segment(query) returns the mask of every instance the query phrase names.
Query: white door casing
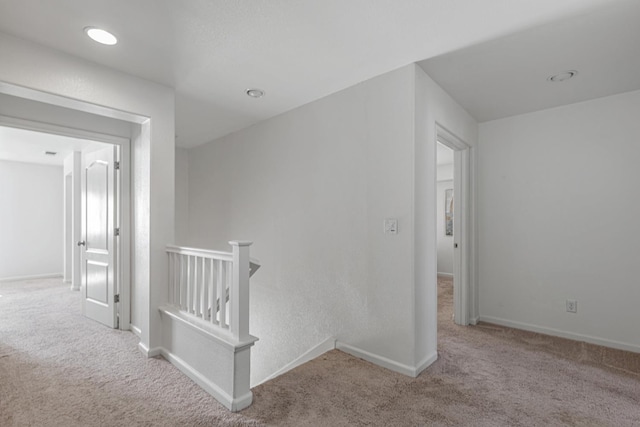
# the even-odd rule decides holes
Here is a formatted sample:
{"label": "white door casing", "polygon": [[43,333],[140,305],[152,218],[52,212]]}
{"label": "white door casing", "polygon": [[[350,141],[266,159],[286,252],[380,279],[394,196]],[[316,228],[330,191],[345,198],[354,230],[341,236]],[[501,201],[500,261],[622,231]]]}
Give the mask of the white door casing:
{"label": "white door casing", "polygon": [[[117,327],[122,330],[130,330],[131,326],[130,320],[132,299],[131,290],[131,281],[132,265],[131,256],[133,237],[133,225],[130,211],[132,207],[131,174],[130,168],[132,147],[130,138],[108,134],[90,129],[54,124],[44,120],[36,120],[10,116],[0,114],[0,125],[10,127],[94,141],[116,146],[121,167],[116,175],[117,206],[114,206],[121,235],[116,239],[117,249],[114,255],[115,262],[114,273],[116,278],[117,292],[120,296],[117,306]],[[68,105],[70,99],[10,84],[0,81],[0,94],[6,94],[47,104],[51,104],[76,110],[96,114],[94,110],[97,106],[80,102],[73,108]],[[80,290],[83,281],[81,264],[84,249],[82,245],[74,254],[74,264],[78,266],[77,274],[74,266],[74,274],[77,278],[73,284],[73,290]],[[74,235],[73,244],[83,239],[84,233],[81,222],[82,215],[80,206],[74,207],[78,213],[74,218]],[[109,110],[112,114],[106,116],[134,123],[147,123],[149,118],[137,116],[120,117],[121,111]],[[82,203],[81,179],[73,185],[74,205]],[[78,155],[74,160],[73,172],[82,177],[82,156]],[[82,306],[84,314],[85,300],[84,295],[81,291]],[[105,107],[98,107],[102,112]]]}
{"label": "white door casing", "polygon": [[83,315],[113,328],[118,328],[118,320],[115,297],[118,287],[117,261],[118,249],[116,232],[117,222],[118,181],[115,163],[118,159],[119,147],[111,146],[94,152],[83,154],[82,179],[82,241],[77,242],[81,247],[81,290]]}
{"label": "white door casing", "polygon": [[437,125],[437,140],[454,151],[454,189],[453,193],[454,199],[454,239],[453,259],[454,293],[453,297],[454,303],[454,320],[457,325],[468,325],[471,321],[471,300],[473,296],[470,271],[473,245],[471,221],[472,214],[471,191],[471,147],[443,126]]}

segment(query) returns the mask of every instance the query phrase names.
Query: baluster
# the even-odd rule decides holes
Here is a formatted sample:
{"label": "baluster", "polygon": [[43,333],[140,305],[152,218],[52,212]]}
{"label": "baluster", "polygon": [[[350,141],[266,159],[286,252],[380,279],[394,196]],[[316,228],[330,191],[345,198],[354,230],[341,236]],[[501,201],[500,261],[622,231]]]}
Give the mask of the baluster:
{"label": "baluster", "polygon": [[168,303],[171,304],[173,303],[172,299],[174,287],[175,287],[175,282],[173,262],[174,254],[170,252],[168,254],[168,277],[169,281],[168,286],[168,296],[167,294]]}
{"label": "baluster", "polygon": [[206,308],[207,302],[207,280],[206,269],[207,259],[203,257],[202,259],[201,280],[201,296],[200,305],[201,315],[204,320],[208,320],[207,306]]}
{"label": "baluster", "polygon": [[180,265],[180,284],[179,289],[180,295],[178,300],[178,304],[181,310],[185,310],[185,284],[186,268],[185,264],[184,255],[179,255]]}
{"label": "baluster", "polygon": [[210,279],[209,284],[209,297],[210,319],[211,323],[217,324],[216,316],[217,318],[216,303],[216,288],[217,288],[215,280],[214,271],[214,265],[216,265],[216,272],[220,270],[219,263],[220,265],[220,261],[218,260],[211,259]]}
{"label": "baluster", "polygon": [[201,291],[199,272],[200,270],[199,265],[202,261],[202,257],[195,257],[194,266],[194,278],[195,276],[194,285],[194,293],[195,297],[194,304],[194,314],[199,317],[202,315],[200,302],[202,298]]}
{"label": "baluster", "polygon": [[226,285],[226,272],[227,268],[226,261],[220,260],[220,269],[218,272],[218,293],[218,322],[221,327],[226,327],[226,303],[225,299]]}
{"label": "baluster", "polygon": [[192,257],[188,255],[187,258],[187,290],[186,307],[187,311],[191,313],[192,311],[192,288],[191,284],[192,280],[192,272],[191,265]]}
{"label": "baluster", "polygon": [[180,294],[181,272],[181,268],[180,255],[173,253],[174,267],[174,284],[175,282],[173,300],[174,305],[179,305],[180,301]]}

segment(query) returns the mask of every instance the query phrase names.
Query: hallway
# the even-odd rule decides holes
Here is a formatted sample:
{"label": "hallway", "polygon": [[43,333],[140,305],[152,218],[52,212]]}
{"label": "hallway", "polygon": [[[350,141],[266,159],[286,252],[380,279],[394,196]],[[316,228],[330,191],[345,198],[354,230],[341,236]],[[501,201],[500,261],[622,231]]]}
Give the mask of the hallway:
{"label": "hallway", "polygon": [[137,349],[137,338],[131,333],[112,330],[81,316],[79,296],[58,279],[0,283],[0,426],[177,426],[272,425],[276,426],[423,425],[524,426],[553,425],[592,425],[631,426],[640,424],[640,375],[629,371],[639,366],[637,355],[571,341],[484,324],[476,327],[459,327],[451,321],[452,285],[441,279],[439,289],[439,360],[416,379],[397,374],[335,350],[254,389],[254,405],[237,414],[231,413],[162,358],[146,359]]}

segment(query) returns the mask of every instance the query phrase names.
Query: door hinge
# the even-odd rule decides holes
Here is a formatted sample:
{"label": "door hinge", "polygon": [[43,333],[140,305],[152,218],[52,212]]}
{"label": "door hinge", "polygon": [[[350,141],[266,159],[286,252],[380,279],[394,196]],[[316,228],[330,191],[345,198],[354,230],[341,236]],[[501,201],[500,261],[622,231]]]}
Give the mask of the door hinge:
{"label": "door hinge", "polygon": [[120,168],[120,163],[119,161],[115,161],[114,164],[114,168],[115,170],[119,170]]}
{"label": "door hinge", "polygon": [[115,294],[114,297],[114,303],[118,303],[120,302],[120,298],[119,294]]}
{"label": "door hinge", "polygon": [[120,230],[119,228],[115,228],[114,233],[115,236],[120,236]]}

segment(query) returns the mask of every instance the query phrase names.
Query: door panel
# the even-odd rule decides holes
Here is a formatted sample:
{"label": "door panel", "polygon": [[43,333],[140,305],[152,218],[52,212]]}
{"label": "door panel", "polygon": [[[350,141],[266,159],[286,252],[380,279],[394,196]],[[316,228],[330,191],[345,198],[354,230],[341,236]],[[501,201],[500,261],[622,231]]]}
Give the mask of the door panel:
{"label": "door panel", "polygon": [[113,328],[117,328],[117,318],[116,305],[114,298],[117,288],[116,277],[116,252],[117,248],[115,231],[117,214],[117,179],[114,164],[118,155],[118,147],[112,146],[104,149],[83,155],[82,182],[82,226],[84,241],[78,243],[83,246],[82,255],[82,297],[83,313],[88,317]]}

